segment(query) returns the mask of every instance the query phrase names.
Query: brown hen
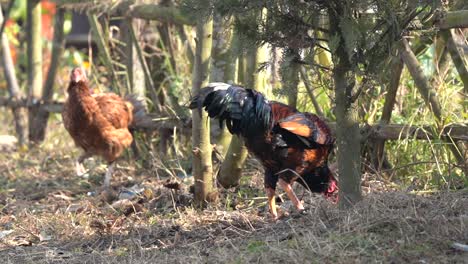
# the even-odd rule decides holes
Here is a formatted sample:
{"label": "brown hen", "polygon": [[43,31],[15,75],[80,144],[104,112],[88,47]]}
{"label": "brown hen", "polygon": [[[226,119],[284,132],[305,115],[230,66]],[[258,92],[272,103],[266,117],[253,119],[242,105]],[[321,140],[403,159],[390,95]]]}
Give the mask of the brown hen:
{"label": "brown hen", "polygon": [[64,105],[62,114],[64,125],[77,146],[83,149],[84,153],[77,159],[76,166],[76,171],[78,175],[83,175],[86,173],[83,163],[85,159],[94,155],[100,156],[107,161],[108,165],[104,181],[104,187],[109,188],[114,168],[114,162],[132,142],[133,138],[129,128],[135,125],[135,119],[141,119],[145,113],[144,105],[134,97],[130,96],[124,99],[115,94],[111,93],[92,94],[88,85],[88,81],[85,72],[80,68],[74,68],[71,73],[70,82],[67,90],[68,94],[68,98]]}

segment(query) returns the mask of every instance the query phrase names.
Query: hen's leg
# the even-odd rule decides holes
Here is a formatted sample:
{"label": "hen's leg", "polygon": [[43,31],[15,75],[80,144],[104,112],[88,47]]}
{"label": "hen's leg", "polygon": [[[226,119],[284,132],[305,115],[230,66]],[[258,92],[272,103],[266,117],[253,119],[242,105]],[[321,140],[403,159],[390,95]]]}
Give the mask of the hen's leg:
{"label": "hen's leg", "polygon": [[279,179],[279,184],[284,190],[292,202],[299,211],[304,211],[305,208],[304,207],[299,199],[298,199],[293,190],[291,184],[288,183],[282,179]]}
{"label": "hen's leg", "polygon": [[278,178],[275,174],[268,170],[266,170],[264,176],[265,191],[266,191],[268,199],[268,203],[269,209],[271,214],[274,219],[277,219],[278,217],[276,206],[275,195],[275,191],[278,179]]}
{"label": "hen's leg", "polygon": [[85,169],[83,164],[84,160],[90,157],[91,156],[90,154],[85,152],[78,158],[75,164],[76,166],[76,172],[79,177],[83,176],[87,173],[86,169]]}
{"label": "hen's leg", "polygon": [[104,180],[104,187],[105,189],[109,189],[110,185],[110,181],[112,177],[114,169],[114,162],[110,162],[108,165]]}
{"label": "hen's leg", "polygon": [[268,199],[268,203],[269,209],[271,214],[274,219],[277,219],[278,217],[276,206],[275,195],[275,190],[272,188],[265,188],[267,195]]}

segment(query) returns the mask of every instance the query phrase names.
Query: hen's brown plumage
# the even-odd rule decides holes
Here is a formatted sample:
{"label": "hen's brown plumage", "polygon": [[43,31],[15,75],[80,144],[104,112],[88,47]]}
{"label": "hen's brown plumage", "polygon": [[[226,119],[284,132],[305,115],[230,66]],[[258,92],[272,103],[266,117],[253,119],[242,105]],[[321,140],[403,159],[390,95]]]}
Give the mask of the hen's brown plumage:
{"label": "hen's brown plumage", "polygon": [[76,145],[84,150],[84,154],[78,159],[77,166],[77,174],[82,174],[84,169],[82,165],[83,160],[88,157],[93,155],[97,155],[103,158],[110,164],[104,184],[108,187],[112,170],[112,164],[132,142],[133,138],[128,128],[132,124],[134,108],[131,103],[112,93],[106,93],[94,95],[90,92],[85,74],[81,68],[75,68],[71,74],[71,79],[67,90],[68,94],[68,98],[64,105],[62,115],[65,127],[74,141]]}
{"label": "hen's brown plumage", "polygon": [[272,215],[276,218],[277,216],[274,197],[277,183],[283,188],[298,210],[303,211],[304,207],[290,186],[295,180],[313,192],[323,193],[329,199],[336,200],[337,183],[328,166],[328,156],[333,146],[334,140],[326,123],[317,116],[310,113],[302,113],[293,108],[281,103],[266,100],[261,93],[240,87],[221,83],[214,83],[203,89],[192,101],[190,107],[200,109],[204,106],[210,117],[218,117],[221,121],[225,120],[227,126],[231,133],[243,136],[246,147],[263,163],[265,170],[265,186]]}

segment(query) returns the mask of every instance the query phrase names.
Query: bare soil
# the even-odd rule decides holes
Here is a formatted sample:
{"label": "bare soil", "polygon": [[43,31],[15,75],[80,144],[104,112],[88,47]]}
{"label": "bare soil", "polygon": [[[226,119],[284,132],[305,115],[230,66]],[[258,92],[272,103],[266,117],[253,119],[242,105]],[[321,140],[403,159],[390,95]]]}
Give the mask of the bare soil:
{"label": "bare soil", "polygon": [[[297,215],[286,200],[280,208],[285,217],[273,222],[267,214],[261,176],[254,165],[248,170],[240,188],[229,190],[221,190],[218,202],[202,211],[191,207],[190,178],[168,177],[157,176],[154,170],[143,169],[129,158],[119,161],[115,176],[112,181],[113,191],[98,195],[104,171],[99,160],[90,160],[85,165],[92,169],[87,178],[75,176],[73,163],[79,152],[58,128],[46,143],[32,150],[4,150],[0,155],[0,263],[305,263],[468,263],[468,253],[453,247],[454,243],[468,244],[468,190],[449,192],[438,192],[421,195],[392,190],[381,185],[366,185],[366,198],[352,209],[343,211],[321,197],[306,193],[302,195],[310,211],[305,215]],[[59,127],[59,121],[51,125]]]}

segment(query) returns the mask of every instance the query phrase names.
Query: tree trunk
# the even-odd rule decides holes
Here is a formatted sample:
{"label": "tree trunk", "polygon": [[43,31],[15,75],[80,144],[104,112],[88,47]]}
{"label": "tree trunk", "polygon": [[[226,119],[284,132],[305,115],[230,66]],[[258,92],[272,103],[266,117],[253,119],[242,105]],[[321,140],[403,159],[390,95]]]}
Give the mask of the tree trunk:
{"label": "tree trunk", "polygon": [[336,110],[336,137],[337,155],[339,179],[339,204],[340,208],[349,208],[362,198],[361,189],[361,152],[359,124],[356,100],[352,101],[353,96],[352,92],[356,82],[354,73],[347,54],[344,34],[351,34],[340,27],[340,21],[343,17],[352,15],[343,10],[337,9],[329,9],[331,25],[330,26],[331,35],[339,37],[335,52],[332,56],[334,67],[333,72],[333,76],[335,88]]}
{"label": "tree trunk", "polygon": [[[234,135],[229,146],[225,159],[221,166],[217,176],[218,183],[225,188],[228,188],[238,186],[242,175],[242,169],[245,161],[248,155],[248,151],[244,144],[243,140],[237,136]],[[247,87],[253,89],[258,90],[265,93],[264,87],[267,79],[265,75],[258,71],[259,62],[266,60],[266,53],[265,46],[257,47],[249,47],[246,54],[246,58],[239,57],[238,78],[238,83],[242,84]],[[237,40],[237,36],[235,36],[234,42]],[[236,44],[234,44],[234,49],[236,49]]]}
{"label": "tree trunk", "polygon": [[240,182],[239,182],[242,175],[242,169],[245,161],[248,155],[248,151],[244,144],[243,140],[239,137],[233,134],[232,139],[225,157],[224,161],[221,165],[220,169],[217,176],[217,180],[221,186],[225,188],[229,188],[238,186]]}
{"label": "tree trunk", "polygon": [[[58,69],[59,68],[64,48],[64,22],[65,10],[62,8],[58,8],[55,16],[54,31],[54,35],[53,39],[51,60],[49,69],[43,91],[42,97],[42,101],[46,103],[51,102],[53,95],[55,81]],[[39,108],[35,118],[32,125],[34,128],[30,135],[30,139],[34,142],[38,143],[43,141],[45,137],[49,115],[49,112],[42,108]]]}
{"label": "tree trunk", "polygon": [[[233,46],[234,38],[234,33],[232,29],[232,18],[228,19],[218,14],[214,14],[213,41],[211,64],[210,82],[218,82],[235,83],[236,63],[237,56],[234,55],[235,53]],[[232,136],[225,125],[221,127],[217,121],[211,122],[213,132],[217,131],[213,134],[217,135],[216,145],[217,149],[224,158],[230,144]]]}
{"label": "tree trunk", "polygon": [[[42,47],[41,24],[41,5],[39,0],[32,0],[27,2],[27,41],[28,79],[27,83],[28,89],[28,102],[32,105],[39,101],[42,91],[43,80],[42,73]],[[34,126],[38,111],[38,106],[33,106],[29,108],[29,137],[30,143],[34,144],[39,142],[37,139],[36,132],[38,128]]]}
{"label": "tree trunk", "polygon": [[283,52],[283,56],[281,66],[281,77],[283,89],[287,93],[288,105],[295,108],[297,107],[298,90],[299,78],[299,73],[300,65],[295,61],[299,61],[299,51],[295,49],[288,48]]}
{"label": "tree trunk", "polygon": [[342,66],[340,62],[335,62],[335,67],[333,73],[333,77],[335,84],[336,112],[337,127],[336,130],[337,154],[339,178],[340,200],[340,208],[348,208],[354,204],[362,198],[361,189],[361,173],[360,138],[358,114],[356,105],[350,102],[350,90],[352,90],[354,79],[354,73],[350,70]]}
{"label": "tree trunk", "polygon": [[[9,42],[6,34],[0,34],[1,42],[1,64],[4,71],[4,75],[7,83],[8,89],[10,96],[13,100],[19,100],[21,97],[21,93],[16,76],[15,67],[11,56]],[[19,107],[11,107],[15,122],[15,129],[19,147],[22,148],[26,146],[26,131],[25,127],[26,123],[26,118],[25,113],[23,109]],[[0,24],[3,24],[4,20],[2,11],[0,5]]]}
{"label": "tree trunk", "polygon": [[[203,206],[210,196],[213,191],[213,186],[212,163],[211,159],[212,155],[212,146],[210,143],[210,131],[207,113],[203,110],[201,117],[198,111],[192,110],[192,131],[193,153],[193,173],[195,181],[195,203],[199,206]],[[209,79],[210,60],[212,41],[212,36],[213,22],[211,18],[207,21],[203,18],[199,18],[196,27],[196,50],[195,59],[193,67],[192,94],[198,94],[201,88],[207,84]]]}
{"label": "tree trunk", "polygon": [[233,19],[231,18],[226,18],[218,14],[214,15],[213,39],[210,80],[212,82],[224,82],[232,84],[236,82],[236,61],[237,57],[235,54],[236,50],[240,48],[236,46],[237,37],[232,25]]}
{"label": "tree trunk", "polygon": [[[243,140],[239,137],[237,135],[233,135],[229,146],[226,153],[224,160],[221,165],[219,171],[217,175],[217,180],[220,185],[225,188],[229,188],[234,187],[239,185],[240,178],[242,177],[242,171],[243,165],[248,155],[248,151],[244,144]],[[246,75],[248,75],[247,71],[246,60],[245,56],[239,56],[238,75],[238,83],[245,85],[245,79],[247,79]],[[255,78],[251,77],[252,81]]]}

